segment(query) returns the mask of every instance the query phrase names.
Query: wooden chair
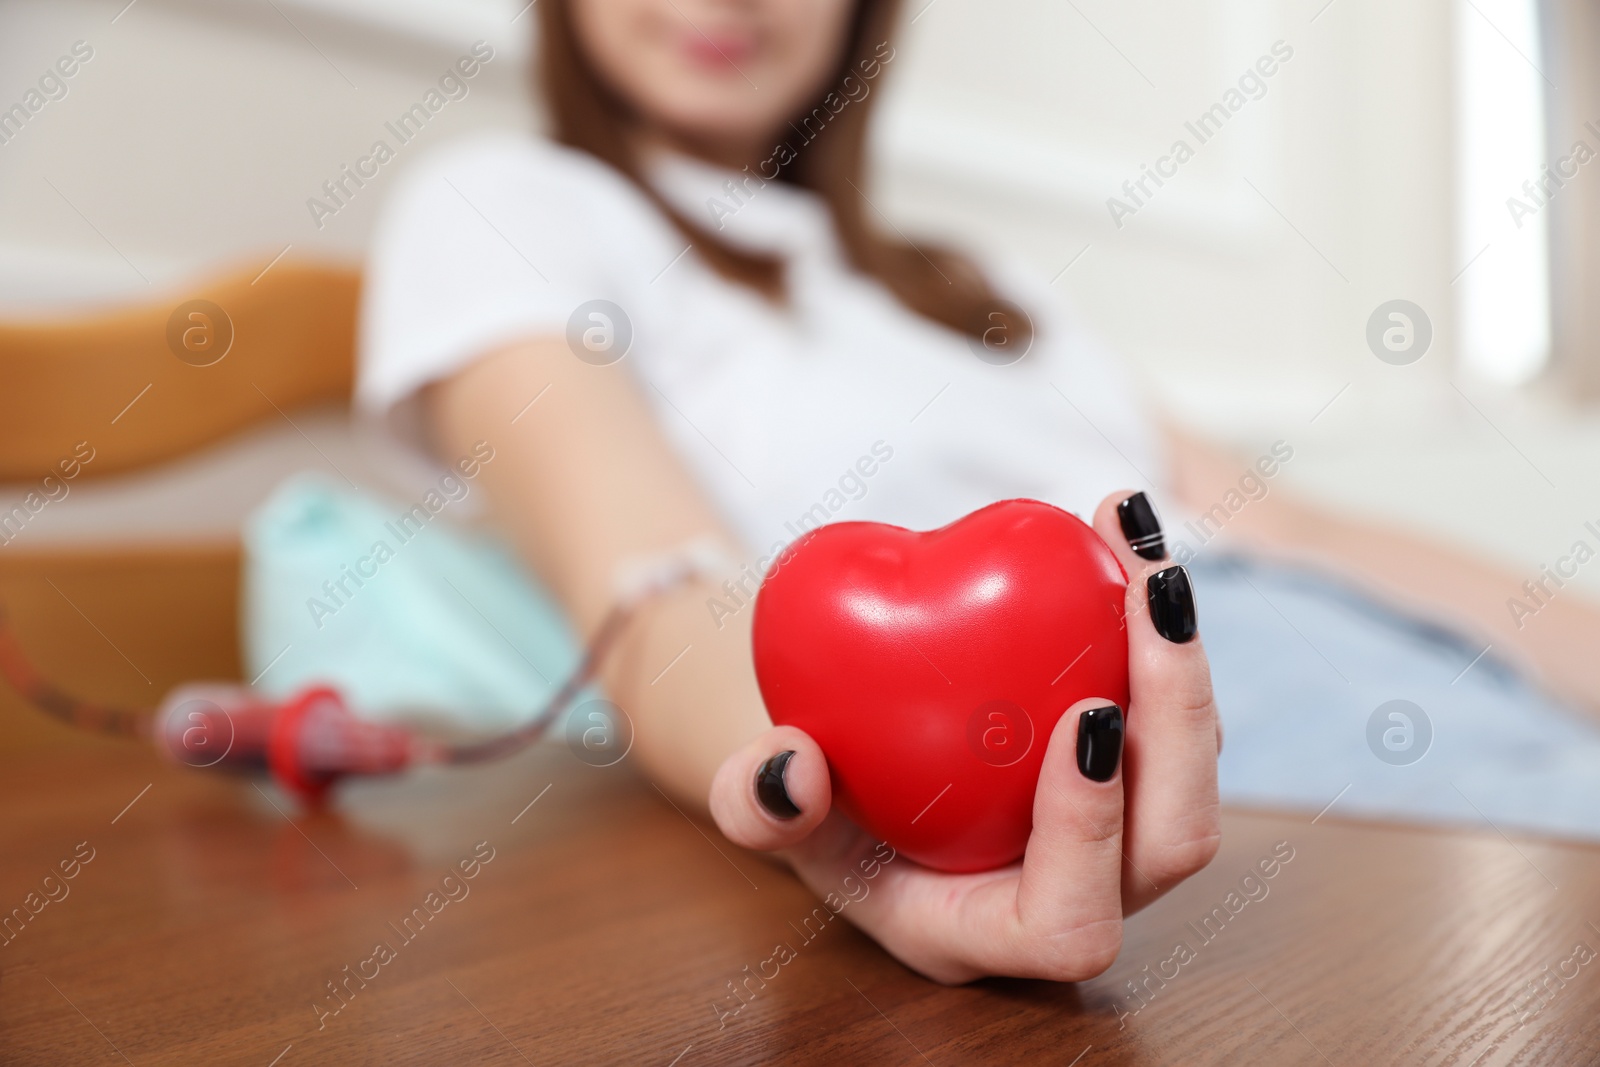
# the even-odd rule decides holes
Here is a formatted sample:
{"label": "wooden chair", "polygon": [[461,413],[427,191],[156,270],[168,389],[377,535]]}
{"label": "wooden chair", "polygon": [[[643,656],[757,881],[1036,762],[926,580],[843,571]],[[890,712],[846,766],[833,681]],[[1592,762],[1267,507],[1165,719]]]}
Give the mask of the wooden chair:
{"label": "wooden chair", "polygon": [[[360,276],[353,269],[283,262],[257,277],[254,269],[157,300],[96,314],[0,325],[0,483],[37,490],[36,503],[62,491],[55,481],[72,472],[67,495],[42,507],[72,507],[71,490],[85,481],[152,466],[311,404],[348,400],[352,388]],[[27,508],[0,516],[0,600],[22,645],[46,674],[90,699],[152,707],[173,684],[188,680],[239,677],[238,604],[240,552],[238,542],[118,545],[113,532],[90,546],[50,546],[29,535]],[[82,739],[32,710],[0,683],[0,749]]]}

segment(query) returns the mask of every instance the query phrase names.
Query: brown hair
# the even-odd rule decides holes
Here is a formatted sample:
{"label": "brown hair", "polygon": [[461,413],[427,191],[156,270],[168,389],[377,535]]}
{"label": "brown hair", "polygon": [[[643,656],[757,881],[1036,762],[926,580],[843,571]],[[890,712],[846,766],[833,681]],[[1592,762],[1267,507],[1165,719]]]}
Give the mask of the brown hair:
{"label": "brown hair", "polygon": [[[865,70],[876,70],[898,16],[899,0],[859,0],[840,64],[823,95],[800,110],[790,128],[815,117],[822,129],[798,147],[777,145],[771,162],[778,168],[775,177],[761,167],[760,179],[781,181],[814,191],[827,203],[846,254],[857,269],[881,281],[908,309],[978,339],[998,329],[1005,345],[1027,350],[1033,328],[1025,313],[997,295],[971,261],[947,249],[889,238],[870,225],[862,184],[870,93],[847,105],[829,109],[826,101],[843,99],[832,88]],[[710,266],[726,278],[751,286],[775,301],[783,296],[783,262],[779,257],[736,248],[685,217],[645,179],[628,134],[635,117],[628,105],[601,80],[579,43],[567,0],[542,0],[540,11],[538,75],[557,141],[592,154],[625,175],[681,231]]]}

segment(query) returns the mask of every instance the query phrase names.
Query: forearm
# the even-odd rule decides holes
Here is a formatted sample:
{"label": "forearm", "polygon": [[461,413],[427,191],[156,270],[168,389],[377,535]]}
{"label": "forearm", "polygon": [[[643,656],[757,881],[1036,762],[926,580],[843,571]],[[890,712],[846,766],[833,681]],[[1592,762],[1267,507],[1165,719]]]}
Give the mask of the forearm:
{"label": "forearm", "polygon": [[[1524,597],[1522,578],[1463,552],[1404,531],[1337,517],[1331,510],[1312,508],[1276,491],[1237,513],[1227,527],[1229,535],[1258,551],[1332,567],[1390,598],[1451,622],[1500,654],[1534,667],[1553,690],[1590,710],[1600,712],[1600,660],[1591,652],[1600,642],[1600,609],[1573,592],[1548,598],[1535,617],[1514,618],[1507,600]],[[1235,488],[1246,463],[1199,439],[1174,431],[1170,434],[1177,494],[1192,508],[1203,510],[1215,504],[1229,488]]]}
{"label": "forearm", "polygon": [[[671,450],[624,366],[593,367],[576,360],[558,338],[522,345],[479,361],[431,391],[428,402],[433,429],[445,454],[464,452],[481,439],[496,447],[496,459],[480,474],[496,517],[563,605],[582,639],[592,637],[613,601],[617,574],[628,563],[674,550],[694,539],[708,539],[736,557],[740,548]],[[713,591],[699,584],[669,595],[641,611],[601,672],[607,695],[626,712],[635,733],[630,759],[680,803],[704,811],[712,776],[724,757],[769,725],[752,672],[748,609],[716,622],[705,603]]]}
{"label": "forearm", "polygon": [[750,649],[749,610],[725,619],[719,631],[704,603],[715,591],[697,583],[642,613],[605,676],[605,686],[612,699],[632,717],[636,731],[635,750],[642,772],[685,802],[704,813],[712,780],[723,758],[770,726],[756,683]]}

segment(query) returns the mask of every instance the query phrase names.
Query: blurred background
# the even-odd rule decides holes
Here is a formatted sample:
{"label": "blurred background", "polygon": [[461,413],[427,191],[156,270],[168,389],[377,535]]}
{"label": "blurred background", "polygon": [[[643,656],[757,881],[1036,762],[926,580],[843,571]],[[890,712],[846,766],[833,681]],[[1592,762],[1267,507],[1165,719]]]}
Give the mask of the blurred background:
{"label": "blurred background", "polygon": [[[1181,5],[1083,0],[912,0],[875,129],[875,199],[905,231],[1006,248],[1030,261],[1131,364],[1153,403],[1175,422],[1252,458],[1282,439],[1296,451],[1272,487],[1459,546],[1529,577],[1568,550],[1600,512],[1599,355],[1588,320],[1599,230],[1600,95],[1586,49],[1600,16],[1577,0],[1293,0],[1199,0]],[[432,148],[470,131],[539,127],[527,69],[534,15],[522,0],[14,0],[0,7],[0,109],[22,103],[64,55],[82,60],[38,109],[0,115],[0,320],[60,319],[127,303],[178,304],[203,280],[306,260],[359,265],[388,186]],[[362,485],[394,485],[402,462],[333,407],[264,416],[252,429],[155,468],[74,483],[69,500],[42,510],[0,554],[103,542],[224,542],[288,472],[331,467]],[[483,71],[335,215],[316,219],[307,204],[479,39],[495,49]],[[1379,359],[1368,338],[1375,311],[1395,299],[1416,305],[1432,341],[1400,364]],[[1244,84],[1243,103],[1201,143],[1190,129],[1266,56],[1277,56],[1274,73]],[[1171,178],[1127,191],[1181,139],[1199,147]],[[1580,569],[1574,587],[1600,597],[1600,568]],[[14,506],[32,483],[0,486],[0,512]]]}

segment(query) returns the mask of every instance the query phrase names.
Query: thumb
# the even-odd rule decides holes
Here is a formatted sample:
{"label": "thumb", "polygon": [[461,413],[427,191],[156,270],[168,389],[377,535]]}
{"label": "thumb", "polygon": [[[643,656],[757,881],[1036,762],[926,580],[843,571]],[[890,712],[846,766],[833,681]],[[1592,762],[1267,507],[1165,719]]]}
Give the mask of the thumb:
{"label": "thumb", "polygon": [[762,852],[787,848],[800,843],[824,820],[831,806],[831,784],[827,762],[819,746],[806,733],[794,727],[782,726],[771,729],[727,758],[720,767],[711,787],[710,808],[714,820],[727,839],[742,847]]}

